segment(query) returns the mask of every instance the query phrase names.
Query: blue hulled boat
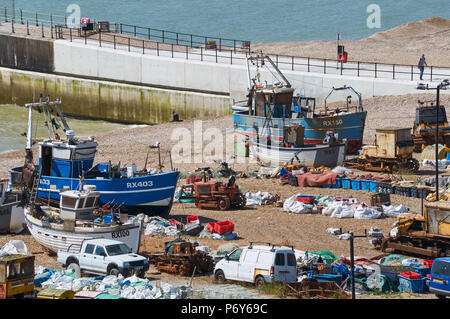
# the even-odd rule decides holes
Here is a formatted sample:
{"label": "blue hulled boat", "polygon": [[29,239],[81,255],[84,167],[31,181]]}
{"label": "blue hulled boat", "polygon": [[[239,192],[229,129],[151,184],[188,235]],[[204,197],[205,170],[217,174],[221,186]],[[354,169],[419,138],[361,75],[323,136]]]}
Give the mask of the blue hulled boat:
{"label": "blue hulled boat", "polygon": [[[302,125],[305,129],[304,134],[304,144],[322,144],[329,130],[333,132],[341,144],[346,139],[347,147],[347,153],[355,153],[361,148],[365,123],[367,112],[363,110],[361,95],[351,87],[344,86],[339,88],[333,88],[330,93],[325,99],[325,106],[323,110],[316,112],[316,98],[294,95],[294,90],[289,82],[268,56],[256,56],[247,58],[247,63],[249,78],[249,89],[248,100],[236,103],[233,107],[233,125],[236,132],[252,137],[257,135],[266,139],[268,134],[271,139],[282,141],[286,129],[292,126]],[[258,70],[256,78],[250,78],[250,63],[256,64],[257,67],[266,65],[265,61],[269,62],[282,78],[284,83],[270,84],[261,84]],[[347,105],[344,109],[328,108],[326,102],[328,97],[334,92],[347,89],[358,96],[358,105],[351,106],[351,100],[347,99]],[[263,130],[270,125],[270,131]],[[266,123],[269,116],[271,123]]]}
{"label": "blue hulled boat", "polygon": [[[47,101],[25,105],[29,108],[29,121],[25,165],[22,167],[10,168],[11,185],[20,180],[32,191],[32,198],[52,204],[59,205],[60,192],[67,190],[81,190],[84,185],[93,185],[100,194],[99,200],[101,204],[120,205],[121,209],[129,213],[163,214],[169,212],[171,208],[179,174],[176,170],[165,172],[150,173],[145,169],[141,171],[137,170],[134,164],[122,168],[109,162],[93,165],[98,144],[94,139],[79,139],[75,137],[74,133],[68,126],[59,108],[60,101],[52,102]],[[33,107],[44,112],[49,131],[55,133],[49,139],[39,143],[39,164],[36,168],[32,162],[32,113]],[[62,122],[67,139],[62,140],[56,132],[61,126],[57,124],[56,119],[51,117],[51,107],[55,108]],[[159,142],[156,147],[159,152]]]}

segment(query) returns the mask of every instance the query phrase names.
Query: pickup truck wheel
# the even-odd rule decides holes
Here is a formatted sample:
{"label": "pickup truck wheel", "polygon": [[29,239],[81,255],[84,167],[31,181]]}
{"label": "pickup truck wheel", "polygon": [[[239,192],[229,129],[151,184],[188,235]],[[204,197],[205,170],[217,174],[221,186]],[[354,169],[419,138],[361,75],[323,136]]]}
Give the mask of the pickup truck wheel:
{"label": "pickup truck wheel", "polygon": [[75,274],[76,273],[79,278],[81,274],[81,271],[80,266],[76,263],[72,263],[70,264],[69,264],[67,268],[69,270],[73,270]]}
{"label": "pickup truck wheel", "polygon": [[223,284],[225,282],[225,278],[224,273],[222,270],[217,270],[214,275],[215,281],[218,284]]}
{"label": "pickup truck wheel", "polygon": [[110,275],[118,276],[120,272],[119,271],[118,269],[113,267],[113,268],[110,269],[108,273]]}
{"label": "pickup truck wheel", "polygon": [[263,288],[265,283],[265,281],[263,277],[259,276],[258,276],[255,281],[255,287],[259,290]]}

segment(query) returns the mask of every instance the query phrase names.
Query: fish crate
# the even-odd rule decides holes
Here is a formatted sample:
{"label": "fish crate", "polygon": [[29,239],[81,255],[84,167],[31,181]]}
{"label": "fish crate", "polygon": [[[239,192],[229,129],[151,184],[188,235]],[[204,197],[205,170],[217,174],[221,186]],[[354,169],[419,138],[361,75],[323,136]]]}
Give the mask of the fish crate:
{"label": "fish crate", "polygon": [[347,189],[351,189],[351,180],[347,178],[342,178],[341,180],[342,184],[342,188]]}
{"label": "fish crate", "polygon": [[397,195],[408,197],[412,197],[410,195],[410,189],[411,188],[407,187],[396,186],[394,190],[394,193]]}
{"label": "fish crate", "polygon": [[399,280],[399,290],[401,291],[405,291],[415,293],[424,293],[425,291],[425,279],[419,278],[421,279],[411,279],[400,275],[398,276]]}
{"label": "fish crate", "polygon": [[417,188],[417,192],[418,198],[425,198],[429,195],[428,194],[432,192],[432,191],[426,188]]}
{"label": "fish crate", "polygon": [[374,192],[378,191],[377,190],[377,183],[379,182],[371,180],[369,182],[369,191]]}
{"label": "fish crate", "polygon": [[425,267],[414,267],[414,272],[419,274],[423,277],[426,277],[426,275],[431,273],[431,268]]}
{"label": "fish crate", "polygon": [[410,197],[414,198],[418,198],[418,191],[417,187],[410,187]]}
{"label": "fish crate", "polygon": [[342,275],[328,274],[318,274],[314,275],[313,273],[312,278],[313,278],[319,281],[330,281],[335,282],[339,285],[341,285],[342,281]]}
{"label": "fish crate", "polygon": [[331,188],[342,188],[342,178],[336,178],[336,183],[334,184],[332,184]]}
{"label": "fish crate", "polygon": [[368,180],[360,180],[361,188],[361,190],[365,191],[369,191],[369,189],[370,181]]}
{"label": "fish crate", "polygon": [[394,188],[390,183],[386,183],[378,182],[377,185],[377,190],[375,190],[379,193],[388,194],[393,194],[394,190]]}
{"label": "fish crate", "polygon": [[361,180],[357,179],[353,179],[352,181],[351,179],[351,189],[354,190],[361,190]]}
{"label": "fish crate", "polygon": [[390,205],[390,194],[378,193],[370,196],[370,200],[371,206],[375,206]]}

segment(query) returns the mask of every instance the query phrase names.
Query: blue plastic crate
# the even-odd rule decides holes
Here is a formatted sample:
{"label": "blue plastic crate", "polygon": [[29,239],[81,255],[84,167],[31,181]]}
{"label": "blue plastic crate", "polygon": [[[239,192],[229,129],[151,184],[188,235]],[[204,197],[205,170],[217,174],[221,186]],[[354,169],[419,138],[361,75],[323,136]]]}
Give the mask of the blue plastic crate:
{"label": "blue plastic crate", "polygon": [[371,181],[367,180],[360,180],[361,188],[361,190],[365,191],[369,191],[369,182]]}
{"label": "blue plastic crate", "polygon": [[341,285],[342,280],[342,276],[341,275],[329,274],[317,274],[319,275],[314,275],[311,277],[319,281],[331,281],[335,282],[339,285]]}
{"label": "blue plastic crate", "polygon": [[341,180],[342,184],[342,188],[347,189],[351,189],[351,183],[350,179],[346,178],[342,178]]}
{"label": "blue plastic crate", "polygon": [[336,183],[331,186],[331,188],[341,188],[342,186],[342,178],[336,178]]}
{"label": "blue plastic crate", "polygon": [[402,276],[398,276],[399,280],[399,290],[402,291],[406,291],[416,293],[421,293],[425,292],[425,279],[410,279]]}
{"label": "blue plastic crate", "polygon": [[450,153],[447,153],[446,155],[446,159],[449,160],[450,160]]}
{"label": "blue plastic crate", "polygon": [[414,272],[415,272],[421,275],[422,277],[426,277],[427,274],[430,274],[431,270],[431,268],[423,267],[414,267]]}
{"label": "blue plastic crate", "polygon": [[352,181],[351,179],[351,189],[356,190],[361,190],[361,180],[357,179],[353,179]]}
{"label": "blue plastic crate", "polygon": [[373,192],[377,192],[377,183],[378,182],[371,180],[369,182],[369,191]]}

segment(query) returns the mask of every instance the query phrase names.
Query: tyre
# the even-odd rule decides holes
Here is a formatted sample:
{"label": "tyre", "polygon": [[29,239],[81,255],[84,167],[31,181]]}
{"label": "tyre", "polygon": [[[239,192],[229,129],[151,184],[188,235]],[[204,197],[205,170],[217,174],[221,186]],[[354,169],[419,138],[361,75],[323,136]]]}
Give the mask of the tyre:
{"label": "tyre", "polygon": [[218,284],[223,284],[225,282],[225,278],[224,273],[222,270],[217,270],[214,275],[215,281]]}
{"label": "tyre", "polygon": [[120,272],[119,273],[119,269],[113,266],[113,267],[110,268],[108,272],[108,275],[118,276]]}
{"label": "tyre", "polygon": [[220,210],[224,211],[228,209],[229,208],[231,203],[229,198],[224,198],[220,200],[218,204]]}
{"label": "tyre", "polygon": [[263,277],[259,276],[255,279],[255,287],[259,290],[263,288],[265,284],[265,281]]}
{"label": "tyre", "polygon": [[67,270],[73,270],[77,275],[79,278],[81,275],[81,271],[80,267],[77,263],[73,262],[68,265]]}

